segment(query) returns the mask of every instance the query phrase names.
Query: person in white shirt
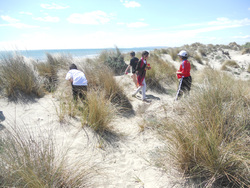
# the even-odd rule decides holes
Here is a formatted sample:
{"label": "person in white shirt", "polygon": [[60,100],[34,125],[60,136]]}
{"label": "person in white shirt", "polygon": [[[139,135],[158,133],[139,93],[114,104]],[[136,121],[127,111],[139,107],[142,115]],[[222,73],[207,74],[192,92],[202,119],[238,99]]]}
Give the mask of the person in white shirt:
{"label": "person in white shirt", "polygon": [[71,64],[69,68],[71,70],[66,74],[66,78],[65,79],[70,81],[72,85],[72,91],[74,100],[77,100],[78,98],[78,97],[83,100],[85,99],[87,90],[87,85],[88,83],[84,73],[83,72],[78,70],[76,65],[75,64]]}

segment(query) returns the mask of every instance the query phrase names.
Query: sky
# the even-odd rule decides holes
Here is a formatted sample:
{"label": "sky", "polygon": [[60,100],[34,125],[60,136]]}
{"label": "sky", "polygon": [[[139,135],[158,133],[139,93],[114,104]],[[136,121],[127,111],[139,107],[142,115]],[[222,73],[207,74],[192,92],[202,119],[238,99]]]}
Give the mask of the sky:
{"label": "sky", "polygon": [[231,42],[235,42],[241,45],[250,42],[250,0],[141,0],[69,0],[0,0],[0,50],[23,50],[46,49],[79,49],[102,48],[111,48],[115,46],[119,48],[150,47],[158,46],[167,47],[178,47],[187,44],[198,42],[205,44],[228,44]]}

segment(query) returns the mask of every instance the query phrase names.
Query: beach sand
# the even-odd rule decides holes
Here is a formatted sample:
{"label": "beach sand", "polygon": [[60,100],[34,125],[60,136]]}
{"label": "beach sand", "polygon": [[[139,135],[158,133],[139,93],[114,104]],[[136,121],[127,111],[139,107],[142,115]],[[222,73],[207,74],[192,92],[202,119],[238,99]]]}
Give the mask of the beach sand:
{"label": "beach sand", "polygon": [[[112,134],[107,138],[105,143],[100,142],[97,135],[88,127],[82,127],[81,122],[79,118],[68,118],[62,123],[59,122],[58,111],[60,103],[60,98],[59,96],[61,92],[70,91],[70,88],[64,77],[65,72],[61,72],[61,83],[56,93],[48,94],[41,98],[28,101],[21,101],[17,103],[8,101],[8,98],[0,97],[0,111],[2,112],[0,118],[0,130],[2,131],[11,126],[17,126],[35,131],[39,130],[38,136],[47,130],[54,133],[59,150],[70,148],[68,155],[70,159],[74,160],[77,158],[87,163],[90,167],[94,166],[95,170],[98,171],[98,175],[92,179],[94,187],[121,188],[119,187],[133,188],[137,188],[141,187],[150,188],[183,187],[187,186],[182,174],[178,173],[172,165],[172,161],[168,161],[170,167],[165,171],[156,167],[153,162],[157,155],[157,150],[164,146],[153,127],[147,125],[148,122],[156,121],[167,116],[170,117],[173,112],[178,106],[178,102],[174,102],[175,94],[175,86],[167,88],[168,94],[160,94],[148,89],[146,94],[150,102],[144,102],[140,100],[140,96],[138,93],[138,98],[134,98],[130,95],[135,87],[129,75],[116,76],[117,82],[124,86],[126,94],[133,106],[134,114],[118,115],[110,124],[116,134]],[[240,79],[249,80],[250,74],[245,71],[250,62],[250,54],[241,55],[239,51],[228,50],[232,60],[236,61],[241,67],[229,73]],[[220,61],[208,56],[209,61],[207,64],[216,69],[220,69],[222,65]],[[163,59],[172,62],[178,68],[180,62],[174,62],[169,55],[163,55]],[[198,70],[202,70],[207,65],[202,65],[194,62]]]}

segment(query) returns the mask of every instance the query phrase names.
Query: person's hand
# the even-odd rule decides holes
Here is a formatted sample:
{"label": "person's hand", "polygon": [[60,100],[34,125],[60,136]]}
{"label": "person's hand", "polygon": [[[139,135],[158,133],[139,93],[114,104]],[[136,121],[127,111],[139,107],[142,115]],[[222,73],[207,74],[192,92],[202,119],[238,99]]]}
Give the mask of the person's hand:
{"label": "person's hand", "polygon": [[127,75],[129,73],[127,72],[123,73]]}

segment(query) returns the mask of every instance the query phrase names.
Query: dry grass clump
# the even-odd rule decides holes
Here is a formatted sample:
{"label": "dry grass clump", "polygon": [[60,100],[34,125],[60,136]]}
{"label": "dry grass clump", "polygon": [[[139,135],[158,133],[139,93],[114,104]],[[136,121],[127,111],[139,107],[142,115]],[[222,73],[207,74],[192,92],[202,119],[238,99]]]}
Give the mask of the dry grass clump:
{"label": "dry grass clump", "polygon": [[243,48],[242,55],[246,54],[250,54],[250,48],[245,48],[244,50]]}
{"label": "dry grass clump", "polygon": [[204,48],[199,48],[198,51],[202,56],[206,57],[207,55],[206,49]]}
{"label": "dry grass clump", "polygon": [[177,54],[179,53],[179,49],[177,48],[171,48],[167,49],[168,53],[171,57],[173,60],[174,61],[178,60],[178,55]]}
{"label": "dry grass clump", "polygon": [[47,91],[51,92],[55,91],[57,86],[58,76],[57,74],[59,69],[66,68],[67,64],[68,66],[72,60],[70,56],[61,55],[57,55],[53,56],[51,54],[47,53],[47,61],[42,63],[37,64],[37,68],[40,76],[42,76],[44,79],[44,87]]}
{"label": "dry grass clump", "polygon": [[196,53],[194,57],[194,58],[198,63],[203,65],[203,63],[201,57]]}
{"label": "dry grass clump", "polygon": [[57,151],[56,150],[53,134],[49,133],[45,136],[43,131],[36,134],[33,132],[27,130],[26,127],[19,128],[15,126],[10,128],[10,130],[6,130],[1,135],[0,168],[0,187],[34,187],[38,188],[51,187],[81,187],[90,186],[89,180],[91,177],[91,171],[87,169],[86,164],[82,164],[82,161],[75,164],[70,161],[67,161],[66,156],[67,152]]}
{"label": "dry grass clump", "polygon": [[149,88],[151,89],[155,89],[158,91],[164,91],[163,84],[163,82],[169,84],[171,84],[175,82],[176,80],[176,73],[175,75],[176,70],[174,66],[170,63],[165,61],[159,56],[153,53],[151,53],[149,58],[148,61],[151,67],[151,69],[147,71],[146,81]]}
{"label": "dry grass clump", "polygon": [[[250,175],[249,167],[250,163],[249,159],[250,153],[249,143],[250,109],[250,87],[247,82],[237,81],[225,74],[212,70],[205,70],[206,72],[201,79],[202,81],[189,98],[182,103],[185,110],[185,114],[177,117],[174,121],[167,122],[161,131],[163,139],[169,144],[168,151],[179,170],[185,173],[187,177],[196,178],[202,181],[201,186],[204,187],[223,186],[238,187],[246,187],[250,185],[249,179]],[[166,159],[161,160],[166,162]]]}
{"label": "dry grass clump", "polygon": [[110,129],[109,124],[114,117],[116,113],[114,107],[110,101],[106,98],[104,92],[100,91],[98,92],[95,90],[89,90],[87,94],[87,98],[84,102],[82,113],[83,120],[83,124],[85,124],[85,123],[90,126],[93,130],[101,134],[105,132],[111,132],[111,127]]}
{"label": "dry grass clump", "polygon": [[107,66],[101,63],[92,61],[92,62],[87,64],[83,68],[88,81],[88,87],[97,90],[95,91],[104,90],[105,94],[105,97],[120,108],[120,110],[131,110],[132,106],[125,94],[122,87],[118,84],[114,77],[114,74],[112,70]]}
{"label": "dry grass clump", "polygon": [[43,94],[42,84],[41,81],[36,73],[32,64],[25,61],[24,57],[19,55],[14,56],[3,57],[2,59],[0,72],[1,87],[4,91],[4,94],[8,97],[15,100],[19,98],[23,95],[28,96],[32,96],[41,97]]}
{"label": "dry grass clump", "polygon": [[226,67],[239,68],[241,67],[233,60],[226,60],[223,64],[221,68],[221,70],[230,70]]}

